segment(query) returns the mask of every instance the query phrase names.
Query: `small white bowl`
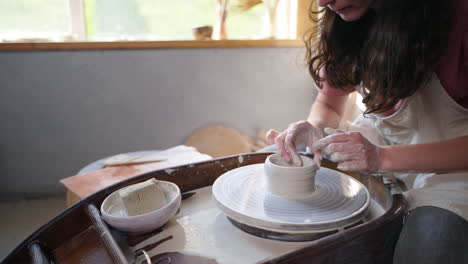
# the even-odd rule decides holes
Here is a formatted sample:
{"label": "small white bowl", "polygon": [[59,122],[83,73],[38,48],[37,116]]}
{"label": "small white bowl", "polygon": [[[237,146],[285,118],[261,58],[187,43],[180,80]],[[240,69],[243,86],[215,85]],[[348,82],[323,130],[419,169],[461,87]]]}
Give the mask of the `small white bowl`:
{"label": "small white bowl", "polygon": [[163,191],[167,199],[167,204],[159,209],[143,214],[132,216],[128,216],[121,198],[120,198],[119,193],[120,189],[109,195],[103,202],[101,206],[101,214],[103,219],[111,226],[121,231],[129,233],[138,234],[146,233],[154,230],[162,226],[170,220],[177,212],[181,203],[181,193],[179,187],[173,183],[165,181],[159,181],[158,185]]}

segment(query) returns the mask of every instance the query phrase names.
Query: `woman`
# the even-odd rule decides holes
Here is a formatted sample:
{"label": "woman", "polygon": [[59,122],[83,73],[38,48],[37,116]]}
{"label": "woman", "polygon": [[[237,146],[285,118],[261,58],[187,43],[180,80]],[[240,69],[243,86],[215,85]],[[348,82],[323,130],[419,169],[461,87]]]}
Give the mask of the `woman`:
{"label": "woman", "polygon": [[[317,85],[321,88],[307,120],[291,124],[283,133],[271,129],[267,136],[271,143],[276,143],[284,159],[299,165],[296,147],[304,143],[317,154],[325,153],[329,159],[338,163],[338,168],[347,171],[358,171],[367,173],[392,172],[405,183],[409,210],[395,250],[394,263],[468,263],[468,17],[468,0],[439,1],[425,0],[319,0],[319,6],[324,8],[319,24],[319,37],[311,35],[307,41],[309,70]],[[361,129],[357,132],[339,131],[323,138],[325,127],[338,128],[343,115],[348,94],[356,90],[362,95],[366,110],[357,122]]]}

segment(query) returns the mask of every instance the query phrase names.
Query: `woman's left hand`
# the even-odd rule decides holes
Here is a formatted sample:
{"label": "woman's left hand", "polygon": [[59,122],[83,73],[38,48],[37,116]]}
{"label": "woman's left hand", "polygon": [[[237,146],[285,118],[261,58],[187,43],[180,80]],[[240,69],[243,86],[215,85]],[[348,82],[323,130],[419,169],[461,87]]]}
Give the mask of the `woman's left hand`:
{"label": "woman's left hand", "polygon": [[379,170],[381,161],[380,158],[380,147],[376,146],[371,143],[359,132],[344,132],[340,131],[340,132],[325,137],[319,141],[319,145],[325,155],[331,161],[339,163],[337,168],[344,171],[355,171],[369,173],[374,173]]}

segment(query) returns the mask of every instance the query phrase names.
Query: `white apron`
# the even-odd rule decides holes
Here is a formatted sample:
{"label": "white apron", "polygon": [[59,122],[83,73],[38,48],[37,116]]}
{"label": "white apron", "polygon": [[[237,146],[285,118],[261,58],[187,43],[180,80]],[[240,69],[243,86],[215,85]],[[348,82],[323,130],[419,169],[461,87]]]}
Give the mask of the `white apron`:
{"label": "white apron", "polygon": [[[359,126],[359,131],[372,142],[379,145],[404,145],[435,142],[468,135],[468,109],[463,108],[450,97],[442,86],[435,73],[428,85],[418,90],[415,94],[408,98],[397,112],[390,116],[385,117],[375,114],[368,115],[367,118],[361,115],[354,123],[353,127]],[[408,201],[409,210],[423,206],[433,206],[446,209],[468,220],[468,171],[463,173],[438,174],[432,173],[394,173],[396,177],[404,182],[408,190],[404,193]]]}

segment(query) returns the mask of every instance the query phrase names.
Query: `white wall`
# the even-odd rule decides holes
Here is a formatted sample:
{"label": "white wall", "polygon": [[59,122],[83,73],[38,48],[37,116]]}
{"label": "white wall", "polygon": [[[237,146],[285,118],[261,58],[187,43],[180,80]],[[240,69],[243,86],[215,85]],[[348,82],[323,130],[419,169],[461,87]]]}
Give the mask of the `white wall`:
{"label": "white wall", "polygon": [[72,175],[89,162],[109,155],[130,151],[167,148],[181,143],[195,129],[207,123],[221,123],[235,128],[249,135],[255,135],[257,128],[269,128],[284,129],[288,123],[305,118],[316,93],[303,61],[303,50],[299,48],[241,48],[237,49],[171,49],[149,50],[97,51],[0,52],[0,199],[15,196],[36,196],[63,192],[64,188],[58,183],[59,179]]}

